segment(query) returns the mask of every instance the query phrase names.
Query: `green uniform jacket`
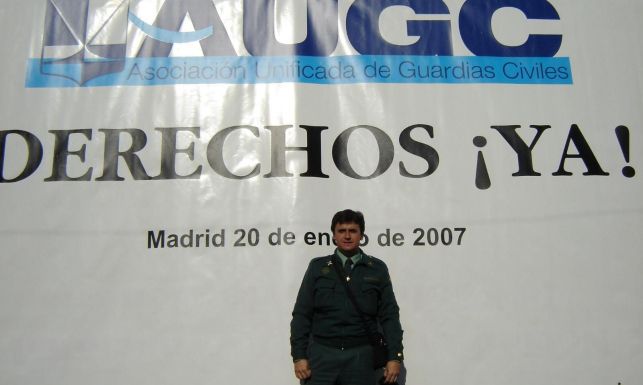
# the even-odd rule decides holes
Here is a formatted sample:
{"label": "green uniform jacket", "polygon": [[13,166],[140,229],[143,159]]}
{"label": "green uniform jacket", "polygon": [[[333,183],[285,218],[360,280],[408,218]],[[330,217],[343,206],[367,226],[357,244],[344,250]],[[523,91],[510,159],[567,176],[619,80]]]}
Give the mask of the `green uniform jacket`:
{"label": "green uniform jacket", "polygon": [[[291,329],[291,354],[294,360],[306,358],[310,335],[327,340],[340,341],[352,341],[368,335],[363,322],[346,293],[345,288],[332,264],[332,255],[311,259],[300,288],[292,314]],[[389,346],[389,360],[403,360],[402,330],[399,319],[399,308],[396,301],[387,267],[383,261],[362,253],[362,257],[353,267],[350,277],[349,285],[353,291],[360,307],[368,316],[378,321]],[[340,258],[334,257],[338,263]]]}

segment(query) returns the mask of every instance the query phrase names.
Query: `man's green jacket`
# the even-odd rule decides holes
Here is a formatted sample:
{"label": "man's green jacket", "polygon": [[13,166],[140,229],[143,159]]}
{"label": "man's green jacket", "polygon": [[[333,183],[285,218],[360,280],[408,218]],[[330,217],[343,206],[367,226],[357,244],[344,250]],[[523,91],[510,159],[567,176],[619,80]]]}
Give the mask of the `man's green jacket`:
{"label": "man's green jacket", "polygon": [[[290,343],[293,360],[307,358],[307,350],[311,333],[314,340],[339,347],[349,347],[356,341],[363,341],[369,338],[363,321],[347,294],[333,263],[341,263],[337,256],[329,255],[311,260],[303,279],[292,314]],[[354,294],[361,309],[372,320],[377,320],[388,344],[389,360],[403,361],[402,331],[399,319],[399,308],[396,301],[387,267],[383,261],[362,253],[362,256],[352,269],[348,283]],[[371,321],[371,327],[376,324]]]}

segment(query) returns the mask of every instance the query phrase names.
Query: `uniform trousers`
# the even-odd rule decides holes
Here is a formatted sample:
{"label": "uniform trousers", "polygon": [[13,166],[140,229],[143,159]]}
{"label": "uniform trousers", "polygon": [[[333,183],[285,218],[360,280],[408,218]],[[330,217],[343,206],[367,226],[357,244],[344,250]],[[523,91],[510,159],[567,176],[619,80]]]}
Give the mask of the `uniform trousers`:
{"label": "uniform trousers", "polygon": [[305,383],[307,385],[373,385],[376,381],[375,372],[373,368],[373,358],[372,347],[368,344],[351,348],[341,349],[322,345],[313,341],[309,347],[309,359],[312,375]]}

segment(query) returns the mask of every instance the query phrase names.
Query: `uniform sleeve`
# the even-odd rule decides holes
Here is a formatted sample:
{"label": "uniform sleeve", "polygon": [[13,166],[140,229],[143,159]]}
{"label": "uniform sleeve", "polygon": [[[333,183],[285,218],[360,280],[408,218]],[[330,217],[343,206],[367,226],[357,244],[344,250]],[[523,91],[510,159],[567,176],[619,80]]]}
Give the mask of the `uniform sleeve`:
{"label": "uniform sleeve", "polygon": [[313,295],[314,289],[314,283],[312,271],[312,262],[308,267],[301,284],[294,307],[292,314],[292,319],[290,325],[290,333],[291,353],[293,360],[307,358],[307,351],[312,324],[314,299]]}
{"label": "uniform sleeve", "polygon": [[381,300],[378,311],[378,318],[379,322],[382,327],[388,346],[389,360],[397,360],[401,361],[404,360],[402,338],[403,331],[399,319],[399,308],[394,293],[388,270],[386,270],[385,282],[382,289]]}

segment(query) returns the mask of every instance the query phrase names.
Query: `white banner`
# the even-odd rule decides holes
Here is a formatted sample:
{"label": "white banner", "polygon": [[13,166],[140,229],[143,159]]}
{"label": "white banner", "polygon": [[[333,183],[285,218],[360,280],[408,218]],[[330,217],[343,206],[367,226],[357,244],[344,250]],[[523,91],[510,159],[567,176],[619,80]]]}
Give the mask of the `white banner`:
{"label": "white banner", "polygon": [[335,211],[351,207],[366,214],[366,252],[385,261],[390,269],[404,331],[405,384],[544,385],[548,384],[627,385],[643,382],[643,293],[641,149],[643,145],[643,50],[639,42],[643,4],[633,0],[572,2],[560,0],[370,0],[311,1],[205,0],[32,0],[0,4],[3,89],[0,93],[0,384],[294,384],[289,343],[289,324],[296,293],[310,258],[331,253],[330,220]]}

